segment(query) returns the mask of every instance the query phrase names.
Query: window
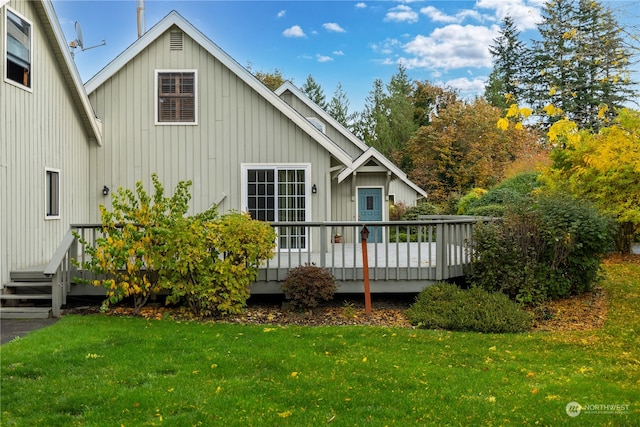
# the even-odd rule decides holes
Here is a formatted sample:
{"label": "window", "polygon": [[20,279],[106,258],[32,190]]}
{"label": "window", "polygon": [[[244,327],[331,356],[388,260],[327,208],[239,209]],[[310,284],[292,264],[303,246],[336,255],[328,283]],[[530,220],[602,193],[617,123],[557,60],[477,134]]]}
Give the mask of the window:
{"label": "window", "polygon": [[60,171],[53,169],[46,169],[46,181],[45,185],[46,201],[46,218],[52,219],[55,218],[59,218],[60,214]]}
{"label": "window", "polygon": [[[246,205],[251,217],[262,221],[277,222],[304,222],[309,218],[308,211],[310,207],[308,196],[309,192],[307,186],[309,169],[309,165],[299,166],[244,166],[244,173],[246,185]],[[305,227],[280,227],[278,243],[281,249],[305,249],[307,245],[307,232]]]}
{"label": "window", "polygon": [[6,42],[6,79],[28,88],[32,87],[31,86],[32,27],[30,23],[11,10],[7,9],[6,14],[6,29],[7,33]]}
{"label": "window", "polygon": [[157,87],[157,123],[178,124],[196,124],[196,75],[195,71],[157,71],[157,77],[156,81]]}

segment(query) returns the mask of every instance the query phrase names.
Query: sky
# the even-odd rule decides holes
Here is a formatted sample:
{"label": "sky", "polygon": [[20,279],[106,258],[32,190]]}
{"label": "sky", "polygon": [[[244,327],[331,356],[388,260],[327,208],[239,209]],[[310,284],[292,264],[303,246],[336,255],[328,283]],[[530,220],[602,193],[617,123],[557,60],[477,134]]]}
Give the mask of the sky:
{"label": "sky", "polygon": [[[387,1],[346,1],[340,0],[302,1],[146,0],[144,18],[147,31],[174,9],[240,64],[254,71],[273,73],[276,69],[300,88],[310,74],[322,88],[328,102],[340,84],[349,101],[349,112],[361,111],[376,79],[381,79],[386,85],[402,63],[411,80],[424,81],[457,89],[462,97],[472,98],[483,93],[485,84],[492,67],[492,58],[488,49],[498,35],[501,21],[509,13],[521,32],[521,40],[528,41],[537,37],[536,24],[540,19],[540,8],[545,0],[509,0],[437,1],[423,0]],[[75,22],[79,22],[82,29],[85,50],[75,49],[75,60],[83,82],[88,80],[137,39],[137,0],[53,0],[53,5],[68,42],[76,39]],[[640,14],[640,3],[634,0],[609,2],[612,8],[620,13],[619,22],[636,22]],[[640,80],[640,74],[634,73],[634,80]],[[104,40],[107,45],[94,47]]]}

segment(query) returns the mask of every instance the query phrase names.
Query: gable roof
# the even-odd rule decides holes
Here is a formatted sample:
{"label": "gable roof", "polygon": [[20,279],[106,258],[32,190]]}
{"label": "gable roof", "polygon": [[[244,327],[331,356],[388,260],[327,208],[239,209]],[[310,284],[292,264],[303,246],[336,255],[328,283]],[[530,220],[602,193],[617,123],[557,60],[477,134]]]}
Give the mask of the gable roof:
{"label": "gable roof", "polygon": [[82,123],[88,133],[90,138],[94,139],[98,145],[102,145],[102,136],[101,125],[94,112],[86,93],[77,69],[66,44],[66,40],[50,0],[40,0],[32,3],[40,19],[43,30],[51,44],[53,53],[60,65],[60,69],[67,85],[70,89],[70,94],[74,102],[78,109]]}
{"label": "gable roof", "polygon": [[305,93],[290,82],[288,80],[274,92],[280,96],[285,92],[289,91],[317,114],[323,120],[328,123],[342,134],[346,138],[362,151],[362,154],[338,174],[338,183],[342,182],[350,175],[362,166],[366,165],[370,160],[374,160],[379,164],[386,168],[422,196],[427,198],[427,193],[409,179],[405,173],[375,148],[367,145],[323,109],[311,100]]}
{"label": "gable roof", "polygon": [[86,92],[91,94],[129,62],[144,50],[155,40],[175,25],[235,74],[245,83],[253,89],[310,136],[339,161],[345,165],[350,165],[352,161],[351,157],[311,123],[261,82],[178,13],[174,10],[161,20],[94,76],[85,85]]}

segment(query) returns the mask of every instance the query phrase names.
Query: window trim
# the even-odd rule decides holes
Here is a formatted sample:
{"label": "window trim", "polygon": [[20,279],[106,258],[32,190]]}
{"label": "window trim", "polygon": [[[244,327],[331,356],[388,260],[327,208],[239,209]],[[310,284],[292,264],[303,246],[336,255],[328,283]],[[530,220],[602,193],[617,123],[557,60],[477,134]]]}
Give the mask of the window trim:
{"label": "window trim", "polygon": [[[193,126],[198,125],[198,113],[199,95],[198,91],[199,87],[198,82],[198,74],[196,69],[156,69],[154,72],[154,117],[155,125],[160,126],[177,126],[175,125]],[[159,121],[159,112],[158,107],[160,94],[158,85],[159,75],[165,73],[193,73],[194,77],[194,122],[175,122]]]}
{"label": "window trim", "polygon": [[[4,73],[3,78],[5,82],[19,88],[32,93],[33,91],[33,79],[34,57],[33,53],[34,37],[34,29],[33,22],[9,6],[6,6],[5,9],[3,31],[3,56],[4,66],[3,64]],[[29,87],[17,81],[8,78],[8,69],[7,65],[8,57],[8,28],[9,12],[27,23],[30,27],[29,42],[29,52],[30,56],[29,61]]]}
{"label": "window trim", "polygon": [[[61,218],[61,173],[60,169],[46,167],[45,170],[44,196],[45,200],[44,202],[45,206],[45,220],[55,220]],[[50,202],[52,199],[50,181],[50,175],[54,175],[53,174],[57,175],[57,187],[56,202],[57,212],[52,214],[48,211],[50,211]]]}
{"label": "window trim", "polygon": [[[312,211],[311,205],[312,201],[311,186],[311,163],[241,163],[241,198],[243,207],[241,211],[249,213],[248,204],[248,171],[253,169],[270,170],[278,171],[279,170],[304,170],[305,188],[305,222],[312,222]],[[282,248],[281,251],[308,251],[311,247],[311,233],[306,236],[305,247],[301,248]],[[275,222],[280,222],[278,215],[278,206],[277,201],[278,195],[276,190],[275,199],[276,203],[274,207],[275,213]],[[279,238],[276,243],[279,247]]]}

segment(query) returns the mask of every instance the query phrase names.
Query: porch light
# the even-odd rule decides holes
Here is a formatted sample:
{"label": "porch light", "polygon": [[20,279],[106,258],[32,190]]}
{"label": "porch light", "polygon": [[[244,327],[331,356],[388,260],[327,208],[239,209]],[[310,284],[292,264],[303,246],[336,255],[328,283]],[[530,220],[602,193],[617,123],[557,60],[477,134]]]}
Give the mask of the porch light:
{"label": "porch light", "polygon": [[313,194],[316,194],[317,192],[317,188],[316,184],[313,184],[311,190]]}
{"label": "porch light", "polygon": [[105,186],[103,186],[102,192],[103,196],[108,196],[110,191],[109,186],[108,188],[105,184]]}

